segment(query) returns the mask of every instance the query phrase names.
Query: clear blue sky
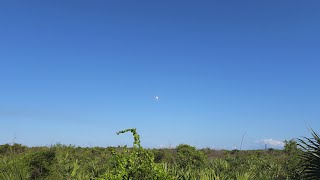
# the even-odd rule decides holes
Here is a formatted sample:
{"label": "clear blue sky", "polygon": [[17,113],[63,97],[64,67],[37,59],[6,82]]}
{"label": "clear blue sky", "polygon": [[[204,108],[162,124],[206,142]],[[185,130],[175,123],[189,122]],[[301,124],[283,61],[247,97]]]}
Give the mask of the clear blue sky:
{"label": "clear blue sky", "polygon": [[[320,127],[320,4],[319,0],[245,1],[149,1],[61,1],[18,1],[0,1],[0,143],[16,142],[28,145],[48,145],[59,142],[84,146],[101,146],[131,144],[132,140],[130,135],[116,136],[115,131],[135,127],[141,135],[142,144],[147,147],[174,146],[181,143],[186,143],[199,147],[224,148],[239,148],[242,134],[246,132],[243,143],[243,149],[263,148],[265,143],[275,147],[281,147],[279,141],[308,135],[307,124],[319,133]],[[154,96],[160,96],[159,101],[155,100]]]}

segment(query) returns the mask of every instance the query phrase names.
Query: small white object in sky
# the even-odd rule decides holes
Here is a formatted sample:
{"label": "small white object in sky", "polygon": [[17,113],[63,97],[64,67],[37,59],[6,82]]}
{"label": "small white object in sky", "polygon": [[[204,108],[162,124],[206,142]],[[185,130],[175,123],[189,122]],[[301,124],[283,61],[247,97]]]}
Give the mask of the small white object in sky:
{"label": "small white object in sky", "polygon": [[159,99],[159,97],[157,96],[155,96],[155,100],[158,101]]}

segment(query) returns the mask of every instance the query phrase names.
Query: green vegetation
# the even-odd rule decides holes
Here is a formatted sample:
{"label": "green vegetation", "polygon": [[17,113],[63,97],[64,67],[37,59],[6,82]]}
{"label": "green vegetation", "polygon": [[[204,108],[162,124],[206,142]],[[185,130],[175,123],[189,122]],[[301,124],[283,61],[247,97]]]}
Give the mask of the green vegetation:
{"label": "green vegetation", "polygon": [[65,179],[69,180],[73,179],[112,180],[141,180],[150,179],[165,180],[169,179],[194,180],[206,180],[213,179],[217,180],[230,179],[246,180],[253,179],[280,179],[319,179],[319,156],[320,140],[318,135],[312,131],[313,138],[298,139],[299,144],[295,140],[285,141],[285,150],[277,150],[273,149],[263,150],[236,150],[230,151],[226,150],[198,149],[189,145],[183,144],[171,149],[144,149],[140,144],[140,138],[135,129],[127,129],[116,134],[131,132],[134,138],[133,147],[110,147],[104,148],[98,147],[86,148],[57,144],[50,147],[28,147],[18,144],[5,144],[0,146],[0,179],[8,180],[41,179]]}
{"label": "green vegetation", "polygon": [[302,147],[303,151],[302,156],[301,154],[302,160],[302,164],[304,177],[307,179],[320,179],[320,138],[318,134],[316,134],[311,128],[311,133],[313,137],[311,138],[304,137],[304,139],[298,139],[299,143],[300,142],[299,146]]}

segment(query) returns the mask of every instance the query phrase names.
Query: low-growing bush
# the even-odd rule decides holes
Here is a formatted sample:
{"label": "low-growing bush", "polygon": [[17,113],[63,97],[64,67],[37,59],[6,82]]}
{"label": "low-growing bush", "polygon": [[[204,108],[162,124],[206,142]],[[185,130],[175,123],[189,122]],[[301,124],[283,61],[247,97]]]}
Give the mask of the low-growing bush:
{"label": "low-growing bush", "polygon": [[50,169],[51,166],[55,157],[55,153],[53,150],[49,149],[45,149],[37,151],[36,151],[29,154],[25,159],[28,166],[30,170],[31,178],[34,179],[42,179],[49,175]]}
{"label": "low-growing bush", "polygon": [[169,174],[166,173],[161,165],[154,162],[154,156],[152,152],[141,147],[140,142],[140,138],[138,134],[135,129],[127,129],[116,133],[119,134],[129,132],[133,133],[134,139],[133,148],[129,149],[126,147],[123,148],[122,152],[116,152],[114,149],[112,152],[111,164],[112,164],[111,168],[104,176],[105,179],[116,180],[122,180],[124,179],[133,180],[137,179],[142,180],[148,180],[152,179],[161,180],[172,179]]}
{"label": "low-growing bush", "polygon": [[195,149],[197,148],[194,147],[186,144],[182,144],[178,146],[177,145],[176,151],[177,149],[177,159],[176,159],[178,166],[180,166],[182,168],[200,168],[204,166],[206,166],[205,165],[207,158],[201,151]]}

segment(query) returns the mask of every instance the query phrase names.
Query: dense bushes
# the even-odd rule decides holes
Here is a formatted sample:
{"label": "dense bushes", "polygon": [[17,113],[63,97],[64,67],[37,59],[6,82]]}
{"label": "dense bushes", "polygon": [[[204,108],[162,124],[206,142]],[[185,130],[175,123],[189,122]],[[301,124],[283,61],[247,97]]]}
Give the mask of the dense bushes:
{"label": "dense bushes", "polygon": [[301,157],[300,159],[302,151],[298,147],[298,145],[296,141],[292,139],[293,140],[285,141],[284,151],[286,156],[285,161],[284,167],[285,169],[288,173],[288,177],[291,179],[300,179],[302,178],[302,174]]}
{"label": "dense bushes", "polygon": [[199,168],[204,167],[207,159],[201,151],[196,150],[196,148],[186,144],[182,144],[178,146],[177,145],[176,151],[177,149],[177,163],[180,168]]}
{"label": "dense bushes", "polygon": [[40,149],[37,151],[35,151],[31,153],[25,158],[27,166],[29,167],[30,171],[30,175],[31,179],[42,179],[48,176],[50,172],[50,168],[52,164],[55,157],[55,151],[54,151],[50,149]]}
{"label": "dense bushes", "polygon": [[30,148],[17,144],[10,145],[6,144],[0,146],[0,180],[25,179],[93,179],[99,180],[112,179],[116,180],[129,179],[200,179],[297,179],[319,179],[319,148],[319,137],[313,132],[313,138],[306,138],[299,141],[300,149],[294,140],[286,141],[284,150],[262,150],[234,151],[205,149],[199,150],[189,145],[181,144],[175,148],[165,149],[145,149],[140,146],[140,139],[135,129],[128,129],[120,132],[118,134],[129,132],[133,133],[134,139],[133,147],[102,148],[98,147],[86,148],[71,146],[67,146],[59,144],[49,147],[34,147]]}
{"label": "dense bushes", "polygon": [[21,153],[26,151],[27,147],[20,144],[15,143],[11,145],[8,144],[0,145],[0,154],[16,153]]}
{"label": "dense bushes", "polygon": [[126,129],[128,130],[121,131],[116,134],[119,134],[129,132],[133,133],[134,139],[133,148],[129,149],[126,147],[122,148],[120,152],[112,151],[112,157],[110,163],[111,163],[111,167],[108,171],[104,176],[104,178],[109,180],[136,179],[142,180],[157,179],[161,180],[172,179],[172,177],[164,171],[163,166],[154,162],[154,156],[152,152],[147,150],[143,149],[140,144],[140,138],[135,129]]}

